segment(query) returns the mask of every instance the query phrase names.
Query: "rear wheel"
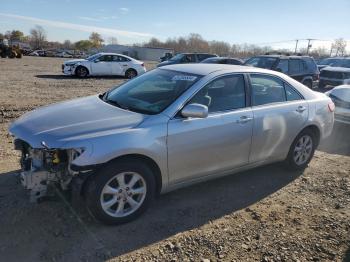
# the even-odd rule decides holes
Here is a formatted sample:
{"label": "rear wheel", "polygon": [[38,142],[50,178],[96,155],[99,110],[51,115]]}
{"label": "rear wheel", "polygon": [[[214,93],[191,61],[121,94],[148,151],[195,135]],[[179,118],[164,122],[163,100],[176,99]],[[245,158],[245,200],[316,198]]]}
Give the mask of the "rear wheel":
{"label": "rear wheel", "polygon": [[136,70],[132,69],[128,69],[125,73],[125,77],[129,79],[131,79],[137,76],[137,74]]}
{"label": "rear wheel", "polygon": [[149,204],[154,197],[155,189],[155,180],[150,168],[143,163],[137,163],[129,161],[131,162],[116,162],[108,164],[105,168],[101,169],[97,174],[88,181],[86,193],[86,205],[91,214],[98,220],[106,224],[119,224],[128,222],[133,220],[143,213],[147,208]]}
{"label": "rear wheel", "polygon": [[309,129],[305,129],[296,137],[291,146],[286,160],[286,163],[289,168],[293,170],[300,170],[305,169],[313,157],[316,146],[316,137],[314,133]]}
{"label": "rear wheel", "polygon": [[87,68],[83,66],[78,66],[76,69],[75,73],[76,75],[77,76],[81,78],[83,78],[87,77],[89,73]]}

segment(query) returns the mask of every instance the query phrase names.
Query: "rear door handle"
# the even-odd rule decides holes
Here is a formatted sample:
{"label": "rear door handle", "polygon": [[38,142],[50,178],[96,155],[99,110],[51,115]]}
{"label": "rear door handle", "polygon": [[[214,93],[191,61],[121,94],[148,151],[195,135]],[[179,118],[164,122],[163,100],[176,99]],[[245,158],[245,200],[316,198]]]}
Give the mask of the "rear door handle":
{"label": "rear door handle", "polygon": [[236,124],[237,123],[243,124],[248,122],[254,119],[251,117],[245,116],[241,116],[240,119],[236,120]]}
{"label": "rear door handle", "polygon": [[305,111],[306,109],[306,107],[302,106],[297,106],[299,107],[295,110],[300,113],[301,113]]}

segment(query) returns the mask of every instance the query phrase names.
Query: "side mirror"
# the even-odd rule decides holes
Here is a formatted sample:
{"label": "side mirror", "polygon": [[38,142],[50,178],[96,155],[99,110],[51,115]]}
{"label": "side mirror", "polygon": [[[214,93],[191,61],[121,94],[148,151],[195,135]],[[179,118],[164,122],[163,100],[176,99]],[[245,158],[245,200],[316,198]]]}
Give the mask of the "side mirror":
{"label": "side mirror", "polygon": [[206,118],[208,115],[208,107],[204,105],[194,103],[192,104],[187,105],[181,110],[181,114],[183,117],[190,118]]}
{"label": "side mirror", "polygon": [[101,61],[99,59],[95,59],[94,62],[95,63],[97,63]]}

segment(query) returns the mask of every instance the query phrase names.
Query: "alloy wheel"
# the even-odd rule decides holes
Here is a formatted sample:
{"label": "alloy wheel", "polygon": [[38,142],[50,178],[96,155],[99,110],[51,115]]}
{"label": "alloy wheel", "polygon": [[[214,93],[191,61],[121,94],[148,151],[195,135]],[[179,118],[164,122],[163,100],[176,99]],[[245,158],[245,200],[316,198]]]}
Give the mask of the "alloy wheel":
{"label": "alloy wheel", "polygon": [[102,208],[104,212],[113,217],[118,217],[118,218],[127,216],[135,212],[142,204],[145,198],[147,191],[147,186],[145,181],[143,177],[139,174],[135,172],[123,172],[116,175],[108,181],[102,190],[100,198],[100,203]]}
{"label": "alloy wheel", "polygon": [[312,138],[308,135],[303,135],[297,142],[294,149],[293,156],[294,161],[298,166],[302,165],[308,161],[312,153],[313,147],[313,143]]}

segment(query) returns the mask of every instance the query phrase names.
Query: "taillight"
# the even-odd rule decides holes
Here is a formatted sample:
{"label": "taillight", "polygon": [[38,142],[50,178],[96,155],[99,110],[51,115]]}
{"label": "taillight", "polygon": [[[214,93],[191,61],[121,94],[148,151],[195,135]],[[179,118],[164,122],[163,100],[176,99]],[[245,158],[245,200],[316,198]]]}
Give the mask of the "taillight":
{"label": "taillight", "polygon": [[330,112],[334,112],[335,108],[335,106],[333,102],[332,102],[328,104],[328,108]]}

